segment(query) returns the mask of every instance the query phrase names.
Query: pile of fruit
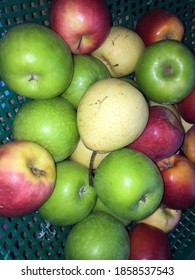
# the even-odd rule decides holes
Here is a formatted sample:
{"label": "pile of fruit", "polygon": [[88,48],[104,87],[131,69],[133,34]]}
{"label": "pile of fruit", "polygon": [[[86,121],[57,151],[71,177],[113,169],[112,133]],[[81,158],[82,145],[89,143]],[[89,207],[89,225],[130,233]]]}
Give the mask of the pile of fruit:
{"label": "pile of fruit", "polygon": [[36,210],[43,219],[56,226],[72,226],[65,245],[65,259],[127,259],[171,259],[171,252],[167,234],[176,227],[182,216],[182,211],[195,204],[195,60],[193,52],[183,41],[185,26],[175,14],[163,9],[155,9],[147,12],[137,23],[136,31],[123,26],[112,26],[108,8],[103,0],[86,1],[82,0],[52,0],[49,17],[50,27],[35,23],[22,23],[10,29],[0,41],[0,75],[7,86],[16,94],[28,98],[15,115],[12,126],[13,141],[0,145],[0,216],[11,218],[26,215]]}

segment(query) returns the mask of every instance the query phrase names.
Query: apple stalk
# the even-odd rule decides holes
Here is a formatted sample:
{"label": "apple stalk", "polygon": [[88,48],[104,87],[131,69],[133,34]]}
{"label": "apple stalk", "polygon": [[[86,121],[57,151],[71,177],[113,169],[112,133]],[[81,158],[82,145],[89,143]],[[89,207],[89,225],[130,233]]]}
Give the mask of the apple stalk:
{"label": "apple stalk", "polygon": [[97,153],[97,151],[93,151],[90,159],[89,170],[89,185],[92,186],[93,186],[93,165],[94,159]]}

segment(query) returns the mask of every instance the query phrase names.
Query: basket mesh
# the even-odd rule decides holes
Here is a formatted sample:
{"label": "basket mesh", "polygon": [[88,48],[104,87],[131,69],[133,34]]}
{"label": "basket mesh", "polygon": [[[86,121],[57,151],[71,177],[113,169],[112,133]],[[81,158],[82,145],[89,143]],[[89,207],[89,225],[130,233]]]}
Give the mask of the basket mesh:
{"label": "basket mesh", "polygon": [[[43,220],[36,211],[26,216],[12,219],[0,218],[0,259],[64,259],[64,246],[67,235],[71,227],[60,227],[54,226]],[[134,29],[138,19],[148,10],[152,8],[165,8],[177,14],[186,26],[184,42],[191,48],[194,53],[195,49],[195,1],[191,0],[186,1],[180,0],[171,1],[167,0],[151,0],[147,1],[141,0],[107,0],[106,2],[110,10],[113,25],[122,25]],[[43,24],[47,26],[49,25],[48,15],[51,1],[41,0],[6,0],[0,0],[0,38],[14,25],[25,22],[35,22]],[[184,211],[180,222],[176,228],[168,235],[170,241],[173,259],[195,259],[195,205]],[[22,104],[28,101],[28,99],[17,95],[8,88],[0,78],[0,145],[12,141],[13,137],[12,132],[12,123],[15,115]]]}

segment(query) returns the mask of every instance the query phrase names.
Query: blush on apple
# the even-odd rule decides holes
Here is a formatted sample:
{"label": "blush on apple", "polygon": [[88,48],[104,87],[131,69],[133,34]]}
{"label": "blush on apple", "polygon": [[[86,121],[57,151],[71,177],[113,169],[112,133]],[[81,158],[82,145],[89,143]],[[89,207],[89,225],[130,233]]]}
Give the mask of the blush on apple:
{"label": "blush on apple", "polygon": [[174,209],[185,209],[191,206],[195,203],[195,166],[189,159],[182,155],[174,154],[169,157],[156,162],[156,163],[160,170],[163,178],[164,184],[164,194],[162,199],[162,203],[168,207]]}
{"label": "blush on apple", "polygon": [[147,11],[139,20],[138,20],[136,28],[136,32],[140,35],[144,42],[146,46],[147,46],[157,41],[161,40],[172,39],[180,41],[183,39],[184,33],[184,25],[183,23],[177,15],[165,9],[156,9],[158,8]]}
{"label": "blush on apple", "polygon": [[162,204],[149,216],[148,216],[144,219],[137,221],[137,223],[143,223],[151,225],[156,227],[160,229],[164,232],[167,233],[174,229],[176,227],[180,220],[182,215],[182,210],[178,209],[179,210],[168,208]]}
{"label": "blush on apple", "polygon": [[47,199],[51,194],[55,186],[56,172],[54,161],[52,157],[48,151],[40,145],[29,141],[14,141],[0,146],[0,216],[7,217],[13,217],[25,215],[38,209]]}
{"label": "blush on apple", "polygon": [[190,129],[189,127],[189,129],[185,134],[184,140],[182,146],[182,150],[185,156],[195,164],[195,125],[194,123]]}
{"label": "blush on apple", "polygon": [[88,54],[95,50],[96,48],[100,46],[107,36],[110,30],[110,14],[107,6],[104,0],[92,0],[94,1],[86,0],[65,0],[53,0],[50,10],[50,27],[59,34],[66,42],[69,46],[73,54]]}
{"label": "blush on apple", "polygon": [[181,101],[176,104],[178,111],[182,118],[188,123],[190,123],[195,124],[195,86],[192,91]]}
{"label": "blush on apple", "polygon": [[137,224],[129,231],[130,247],[130,251],[129,260],[167,260],[171,259],[170,245],[169,242],[167,235],[160,229],[151,225],[140,223],[141,224]]}
{"label": "blush on apple", "polygon": [[138,150],[144,153],[148,156],[154,161],[162,159],[167,157],[175,153],[181,146],[185,135],[183,127],[181,123],[176,116],[171,110],[166,107],[157,105],[155,106],[149,106],[149,119],[147,124],[144,130],[140,136],[133,142],[128,145],[128,147]]}

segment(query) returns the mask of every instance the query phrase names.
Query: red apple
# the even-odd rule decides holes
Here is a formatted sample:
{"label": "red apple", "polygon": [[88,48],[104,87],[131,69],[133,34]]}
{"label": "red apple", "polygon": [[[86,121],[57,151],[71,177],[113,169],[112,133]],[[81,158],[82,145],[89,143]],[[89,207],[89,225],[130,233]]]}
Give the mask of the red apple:
{"label": "red apple", "polygon": [[50,195],[54,189],[56,176],[56,171],[54,161],[52,157],[48,151],[40,145],[34,142],[24,141],[13,141],[0,146],[0,216],[7,217],[13,217],[25,215],[38,209],[41,205]]}
{"label": "red apple", "polygon": [[181,116],[186,122],[190,123],[195,124],[195,86],[192,91],[191,91],[189,95],[188,95],[181,101],[176,104],[178,111]]}
{"label": "red apple", "polygon": [[156,227],[160,229],[164,232],[167,233],[174,229],[176,227],[180,220],[182,215],[182,210],[178,209],[179,210],[169,208],[161,204],[152,214],[148,216],[144,219],[137,221],[137,223],[143,223],[151,225]]}
{"label": "red apple", "polygon": [[174,209],[185,209],[195,204],[195,166],[189,159],[182,155],[174,154],[174,155],[156,162],[156,163],[160,170],[163,178],[164,184],[164,194],[162,199],[162,203],[168,207]]}
{"label": "red apple", "polygon": [[167,235],[160,229],[151,225],[140,223],[141,224],[137,224],[129,231],[130,247],[130,251],[129,260],[167,260],[171,259],[170,245],[169,242]]}
{"label": "red apple", "polygon": [[136,27],[136,31],[140,36],[143,40],[146,46],[147,46],[157,41],[169,39],[172,39],[180,41],[183,39],[184,33],[184,25],[183,23],[177,15],[165,9],[156,9],[158,8],[147,11],[138,21]]}
{"label": "red apple", "polygon": [[156,105],[157,106],[149,106],[149,117],[148,122],[144,130],[140,136],[133,142],[128,145],[128,147],[138,150],[144,153],[148,156],[154,161],[162,159],[167,157],[173,154],[181,147],[184,137],[185,133],[183,127],[181,123],[176,116],[171,110],[164,106],[160,106]]}
{"label": "red apple", "polygon": [[64,39],[71,49],[72,53],[77,54],[89,54],[101,45],[109,33],[111,24],[109,11],[104,0],[92,0],[94,1],[86,0],[53,0],[51,5],[49,19],[50,17],[50,27],[59,34]]}
{"label": "red apple", "polygon": [[185,134],[184,140],[182,146],[182,150],[185,156],[195,164],[195,123]]}

